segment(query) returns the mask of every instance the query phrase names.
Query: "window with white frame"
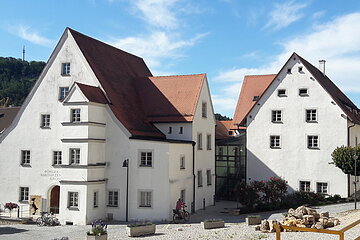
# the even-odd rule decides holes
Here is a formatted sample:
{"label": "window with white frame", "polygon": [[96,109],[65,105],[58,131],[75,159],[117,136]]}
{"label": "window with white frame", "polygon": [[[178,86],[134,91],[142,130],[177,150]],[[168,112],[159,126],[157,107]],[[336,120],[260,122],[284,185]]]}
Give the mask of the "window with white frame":
{"label": "window with white frame", "polygon": [[71,122],[80,122],[81,118],[80,111],[80,109],[71,109]]}
{"label": "window with white frame", "polygon": [[306,122],[317,122],[317,110],[315,109],[306,109]]}
{"label": "window with white frame", "polygon": [[308,135],[307,138],[307,147],[310,149],[318,149],[319,147],[319,136],[315,135]]}
{"label": "window with white frame", "polygon": [[202,175],[202,170],[198,170],[197,172],[198,182],[198,187],[202,187],[203,186]]}
{"label": "window with white frame", "polygon": [[183,128],[182,125],[179,129],[179,134],[183,134]]}
{"label": "window with white frame", "polygon": [[61,165],[62,163],[62,152],[60,151],[53,151],[53,165]]}
{"label": "window with white frame", "polygon": [[185,203],[186,199],[186,190],[184,189],[183,188],[180,192],[180,197],[181,201]]}
{"label": "window with white frame", "polygon": [[183,169],[185,169],[185,155],[180,155],[180,167],[181,171]]}
{"label": "window with white frame", "polygon": [[152,205],[152,192],[150,191],[140,191],[139,207],[151,207]]}
{"label": "window with white frame", "polygon": [[207,185],[212,185],[212,181],[211,170],[207,170],[206,172],[207,178]]}
{"label": "window with white frame", "polygon": [[143,151],[141,152],[140,153],[140,165],[138,166],[145,167],[152,167],[153,157],[153,155],[152,151]]}
{"label": "window with white frame", "polygon": [[62,68],[61,75],[65,76],[69,76],[70,74],[70,63],[66,62],[68,63],[62,63]]}
{"label": "window with white frame", "polygon": [[79,193],[77,192],[68,192],[68,208],[78,208],[79,202],[78,203],[79,199]]}
{"label": "window with white frame", "polygon": [[93,194],[93,207],[96,208],[98,207],[98,193],[96,190]]}
{"label": "window with white frame", "polygon": [[278,89],[278,97],[286,97],[287,96],[286,93],[286,89]]}
{"label": "window with white frame", "polygon": [[198,133],[198,137],[197,142],[198,146],[198,150],[202,150],[202,133]]}
{"label": "window with white frame", "polygon": [[270,138],[270,148],[281,148],[281,139],[279,135],[271,135]]}
{"label": "window with white frame", "polygon": [[24,165],[30,165],[30,150],[22,150],[21,153],[21,164]]}
{"label": "window with white frame", "polygon": [[119,205],[119,192],[117,191],[108,191],[108,206],[111,207],[118,207]]}
{"label": "window with white frame", "polygon": [[59,90],[59,99],[60,101],[64,100],[67,95],[68,95],[69,91],[69,87],[60,87]]}
{"label": "window with white frame", "polygon": [[211,134],[208,134],[207,137],[207,150],[211,150],[212,149],[211,146]]}
{"label": "window with white frame", "polygon": [[28,201],[29,199],[29,187],[20,187],[20,193],[19,200],[22,201]]}
{"label": "window with white frame", "polygon": [[273,123],[282,123],[282,111],[280,110],[272,110],[272,118],[271,118]]}
{"label": "window with white frame", "polygon": [[310,183],[310,181],[300,181],[299,184],[300,186],[299,187],[300,191],[309,192],[310,192],[311,188]]}
{"label": "window with white frame", "polygon": [[50,126],[50,114],[42,114],[41,117],[41,128],[49,128]]}
{"label": "window with white frame", "polygon": [[306,88],[300,88],[299,91],[299,96],[309,96],[308,93],[308,89]]}
{"label": "window with white frame", "polygon": [[328,183],[324,182],[317,182],[317,193],[326,194],[328,193]]}
{"label": "window with white frame", "polygon": [[73,165],[80,164],[80,149],[78,148],[71,148],[70,151],[70,164],[75,164]]}
{"label": "window with white frame", "polygon": [[207,118],[207,102],[202,102],[202,116],[203,118]]}

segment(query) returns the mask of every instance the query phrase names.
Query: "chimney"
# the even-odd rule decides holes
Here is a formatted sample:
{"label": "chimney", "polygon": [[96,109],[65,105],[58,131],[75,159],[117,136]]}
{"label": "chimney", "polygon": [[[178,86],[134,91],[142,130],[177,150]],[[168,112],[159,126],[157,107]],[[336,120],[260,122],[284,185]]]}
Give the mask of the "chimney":
{"label": "chimney", "polygon": [[319,69],[325,76],[325,65],[326,61],[324,60],[319,60]]}

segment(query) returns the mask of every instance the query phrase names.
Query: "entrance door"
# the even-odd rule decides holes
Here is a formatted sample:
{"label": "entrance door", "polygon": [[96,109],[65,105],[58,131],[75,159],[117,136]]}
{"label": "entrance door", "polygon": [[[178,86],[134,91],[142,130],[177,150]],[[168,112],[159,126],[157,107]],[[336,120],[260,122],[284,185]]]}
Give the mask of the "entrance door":
{"label": "entrance door", "polygon": [[59,207],[60,193],[60,186],[54,186],[51,191],[50,196],[50,212],[57,213],[58,215],[59,211]]}

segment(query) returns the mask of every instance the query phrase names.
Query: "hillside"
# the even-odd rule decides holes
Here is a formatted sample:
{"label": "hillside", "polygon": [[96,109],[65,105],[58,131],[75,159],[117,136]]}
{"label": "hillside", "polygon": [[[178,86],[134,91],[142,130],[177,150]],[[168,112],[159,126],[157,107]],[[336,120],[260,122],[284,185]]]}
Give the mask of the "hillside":
{"label": "hillside", "polygon": [[43,69],[46,63],[39,61],[30,61],[30,62],[10,57],[0,57],[0,100],[8,97],[9,99],[8,105],[16,106],[20,106],[23,102]]}

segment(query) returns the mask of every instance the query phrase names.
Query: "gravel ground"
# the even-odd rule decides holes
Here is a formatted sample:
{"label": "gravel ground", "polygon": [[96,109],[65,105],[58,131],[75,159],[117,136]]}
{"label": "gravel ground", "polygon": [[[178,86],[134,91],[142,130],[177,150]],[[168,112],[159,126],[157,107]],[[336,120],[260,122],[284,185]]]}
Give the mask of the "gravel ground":
{"label": "gravel ground", "polygon": [[[240,240],[275,239],[275,233],[265,233],[256,232],[253,227],[247,226],[244,222],[245,215],[233,216],[225,212],[229,209],[237,206],[232,202],[220,202],[217,206],[198,211],[195,215],[191,215],[191,224],[158,224],[156,228],[156,234],[153,236],[142,237],[145,239],[203,239],[238,239]],[[35,225],[21,225],[23,224],[11,225],[0,225],[0,240],[30,240],[34,239],[39,240],[51,240],[63,237],[67,237],[71,240],[84,240],[86,231],[90,229],[90,226],[68,226],[46,227],[39,227]],[[337,228],[341,228],[352,222],[360,219],[360,210],[352,210],[355,204],[348,203],[318,207],[317,211],[329,211],[331,216],[336,216],[341,220],[341,224]],[[326,234],[291,232],[281,233],[282,239],[299,240],[338,239],[338,237]],[[126,224],[117,223],[108,226],[108,240],[123,239],[130,239],[126,234]],[[226,223],[226,227],[221,229],[206,230],[202,229],[199,221],[209,218],[220,218],[224,219]],[[257,213],[264,218],[273,219],[280,219],[285,211]],[[347,232],[345,239],[354,239],[360,235],[360,224],[358,226]]]}

